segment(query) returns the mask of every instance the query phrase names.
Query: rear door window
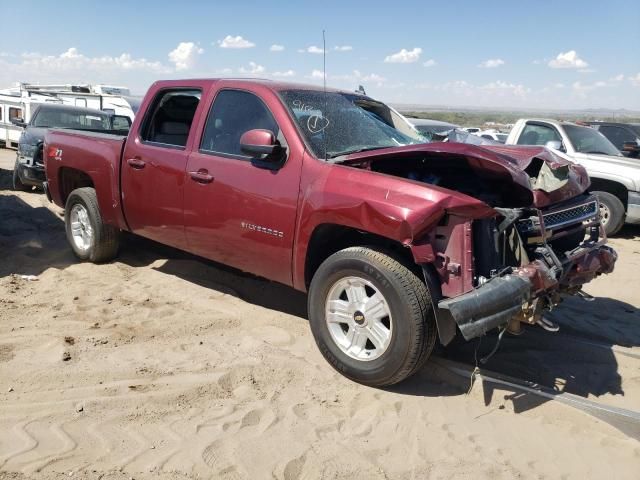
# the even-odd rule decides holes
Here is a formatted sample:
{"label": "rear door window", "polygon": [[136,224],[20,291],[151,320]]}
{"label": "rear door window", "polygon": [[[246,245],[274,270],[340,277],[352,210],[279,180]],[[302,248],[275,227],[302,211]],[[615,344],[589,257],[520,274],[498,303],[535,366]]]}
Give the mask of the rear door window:
{"label": "rear door window", "polygon": [[550,141],[562,141],[561,137],[554,127],[540,124],[533,124],[527,123],[518,140],[517,144],[522,145],[544,145]]}
{"label": "rear door window", "polygon": [[201,91],[196,89],[180,89],[178,90],[164,90],[158,93],[148,111],[144,121],[141,136],[142,141],[172,147],[185,148],[196,110],[201,98]]}
{"label": "rear door window", "polygon": [[200,150],[205,152],[220,153],[233,156],[245,157],[240,148],[240,137],[249,130],[262,129],[271,131],[277,139],[283,143],[278,125],[273,116],[262,100],[252,93],[238,90],[222,90],[217,95],[211,108],[201,142]]}

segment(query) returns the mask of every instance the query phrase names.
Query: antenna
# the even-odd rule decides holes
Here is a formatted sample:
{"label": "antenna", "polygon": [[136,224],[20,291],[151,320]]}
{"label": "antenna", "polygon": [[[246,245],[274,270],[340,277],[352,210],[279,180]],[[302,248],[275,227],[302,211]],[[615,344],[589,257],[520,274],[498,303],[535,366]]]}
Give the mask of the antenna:
{"label": "antenna", "polygon": [[[323,46],[323,87],[324,105],[324,109],[323,116],[327,117],[326,116],[327,112],[327,101],[326,78],[327,78],[326,71],[326,48],[325,31],[323,28],[322,32]],[[324,147],[325,159],[325,163],[328,159],[327,152],[327,135],[328,133],[326,129],[323,132]]]}

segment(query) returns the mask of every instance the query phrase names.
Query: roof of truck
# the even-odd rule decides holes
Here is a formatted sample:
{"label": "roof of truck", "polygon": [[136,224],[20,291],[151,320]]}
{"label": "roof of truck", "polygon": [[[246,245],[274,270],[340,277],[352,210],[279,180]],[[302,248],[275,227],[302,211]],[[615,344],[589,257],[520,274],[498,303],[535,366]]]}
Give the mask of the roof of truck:
{"label": "roof of truck", "polygon": [[[258,78],[244,78],[220,77],[218,78],[197,78],[174,80],[159,80],[154,84],[164,84],[178,86],[191,82],[206,82],[210,83],[221,82],[226,82],[236,84],[261,85],[276,91],[287,90],[306,90],[321,91],[325,90],[322,85],[317,85]],[[359,92],[341,89],[326,87],[327,92],[336,93],[342,93],[357,96],[364,98],[371,98]]]}

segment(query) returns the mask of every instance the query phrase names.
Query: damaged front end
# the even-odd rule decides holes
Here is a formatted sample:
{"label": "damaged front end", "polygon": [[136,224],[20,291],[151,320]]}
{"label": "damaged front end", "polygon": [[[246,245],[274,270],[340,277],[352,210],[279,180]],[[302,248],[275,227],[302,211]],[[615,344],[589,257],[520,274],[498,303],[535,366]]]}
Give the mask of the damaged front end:
{"label": "damaged front end", "polygon": [[[433,143],[354,155],[349,158],[350,165],[428,185],[430,189],[423,213],[417,208],[409,245],[416,263],[422,266],[432,297],[440,299],[435,312],[440,341],[446,345],[456,335],[456,325],[466,340],[483,335],[489,330],[503,326],[518,334],[522,323],[544,323],[543,314],[559,303],[564,296],[580,294],[583,285],[599,275],[613,270],[617,255],[606,243],[606,236],[600,223],[598,200],[586,192],[590,183],[585,169],[542,147],[479,146],[456,143]],[[466,207],[474,202],[487,208],[472,210]]]}
{"label": "damaged front end", "polygon": [[599,220],[598,202],[594,196],[582,195],[550,209],[522,208],[514,209],[496,208],[500,215],[495,218],[464,222],[473,230],[474,264],[473,289],[458,296],[441,300],[438,305],[439,324],[446,322],[448,317],[453,320],[466,340],[481,336],[489,330],[505,325],[513,333],[520,333],[522,323],[534,324],[542,322],[542,314],[558,304],[564,296],[579,294],[583,285],[599,275],[612,272],[618,255],[606,245],[606,236]]}

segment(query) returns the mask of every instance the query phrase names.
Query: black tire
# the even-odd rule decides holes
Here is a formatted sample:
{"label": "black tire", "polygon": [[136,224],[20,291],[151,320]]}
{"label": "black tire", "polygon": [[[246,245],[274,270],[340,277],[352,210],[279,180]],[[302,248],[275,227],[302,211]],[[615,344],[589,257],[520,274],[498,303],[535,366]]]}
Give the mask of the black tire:
{"label": "black tire", "polygon": [[[422,367],[434,348],[437,334],[431,299],[425,284],[411,271],[389,255],[368,247],[352,247],[337,252],[323,262],[313,277],[309,291],[308,308],[311,328],[315,341],[326,360],[341,374],[361,384],[378,387],[392,385],[409,377]],[[358,360],[346,354],[333,339],[325,318],[325,305],[332,286],[341,279],[350,276],[356,276],[370,282],[383,296],[388,304],[393,324],[390,343],[382,355],[372,360]]]}
{"label": "black tire", "polygon": [[594,191],[593,194],[597,197],[602,208],[601,209],[601,221],[608,237],[616,234],[621,229],[624,224],[625,218],[625,206],[618,197],[610,193],[602,191]]}
{"label": "black tire", "polygon": [[12,177],[13,183],[13,190],[18,191],[31,191],[32,187],[28,185],[23,184],[20,178],[18,173],[18,169],[19,163],[17,159],[15,163]]}
{"label": "black tire", "polygon": [[[113,259],[117,254],[120,238],[120,230],[114,226],[104,223],[99,208],[95,189],[88,187],[84,187],[73,190],[67,199],[65,207],[65,227],[68,241],[77,257],[82,260],[97,263],[107,262]],[[71,213],[75,205],[81,205],[86,210],[88,218],[93,234],[88,248],[83,250],[76,245],[71,232]]]}

